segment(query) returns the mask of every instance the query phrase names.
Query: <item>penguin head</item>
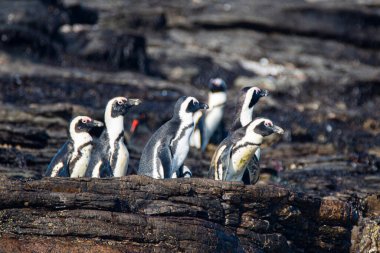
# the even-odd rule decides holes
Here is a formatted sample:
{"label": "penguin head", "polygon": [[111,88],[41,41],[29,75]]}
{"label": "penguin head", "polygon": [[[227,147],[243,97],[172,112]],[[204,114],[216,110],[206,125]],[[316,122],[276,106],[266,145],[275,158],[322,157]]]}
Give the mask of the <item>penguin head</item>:
{"label": "penguin head", "polygon": [[241,89],[239,98],[238,103],[238,109],[240,112],[237,116],[241,125],[244,126],[248,125],[253,119],[253,112],[254,106],[262,96],[268,96],[268,92],[267,90],[263,90],[257,87],[243,87],[245,88]]}
{"label": "penguin head", "polygon": [[269,94],[269,92],[267,90],[261,89],[257,87],[244,87],[241,91],[242,96],[241,94],[240,98],[244,100],[243,103],[243,105],[249,109],[253,108],[254,105],[258,102],[261,97],[268,96]]}
{"label": "penguin head", "polygon": [[73,140],[76,136],[87,135],[89,136],[89,132],[93,129],[99,127],[103,127],[104,125],[102,122],[94,120],[92,118],[85,116],[78,116],[71,120],[70,125],[70,130],[69,128],[70,135]]}
{"label": "penguin head", "polygon": [[174,116],[177,116],[182,119],[186,119],[188,118],[192,120],[193,120],[193,117],[194,113],[202,109],[208,109],[208,105],[204,103],[200,102],[195,98],[190,96],[183,96],[177,100],[174,110]]}
{"label": "penguin head", "polygon": [[272,121],[268,119],[264,118],[257,118],[249,124],[248,128],[249,130],[247,131],[253,131],[254,133],[263,137],[268,136],[274,133],[281,134],[285,133],[284,132],[284,131],[281,127],[274,125]]}
{"label": "penguin head", "polygon": [[120,116],[124,116],[128,111],[131,107],[141,104],[141,100],[137,99],[128,99],[124,97],[115,97],[108,102],[106,108],[106,116],[111,116],[112,118],[116,118]]}
{"label": "penguin head", "polygon": [[211,93],[221,92],[225,92],[227,88],[227,86],[224,80],[220,78],[212,78],[214,79],[210,79],[208,86]]}

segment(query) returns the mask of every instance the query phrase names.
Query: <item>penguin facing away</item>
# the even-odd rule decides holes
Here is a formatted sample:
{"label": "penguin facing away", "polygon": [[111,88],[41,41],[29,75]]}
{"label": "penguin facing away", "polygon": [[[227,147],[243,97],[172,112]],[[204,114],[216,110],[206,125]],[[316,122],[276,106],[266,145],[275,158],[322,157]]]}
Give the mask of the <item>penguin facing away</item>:
{"label": "penguin facing away", "polygon": [[103,123],[92,119],[86,116],[78,116],[71,120],[69,128],[69,140],[65,142],[65,143],[52,159],[45,172],[45,176],[50,177],[83,177],[85,174],[93,147],[93,139],[89,132],[94,128],[103,126]]}
{"label": "penguin facing away", "polygon": [[198,149],[204,151],[212,136],[217,129],[219,127],[223,117],[224,109],[227,99],[227,95],[226,91],[227,87],[226,83],[220,78],[210,79],[209,84],[208,103],[209,109],[205,112],[199,111],[195,114],[195,118],[196,126],[192,135],[190,145]]}
{"label": "penguin facing away", "polygon": [[[229,181],[242,181],[244,173],[249,163],[265,137],[274,133],[281,134],[285,133],[283,129],[273,124],[269,119],[261,118],[257,118],[246,126],[239,129],[230,134],[218,147],[213,156],[210,167],[209,174],[209,178],[212,178],[216,180]],[[257,171],[257,177],[254,181],[258,180],[259,173]]]}
{"label": "penguin facing away", "polygon": [[131,108],[141,103],[140,99],[128,99],[124,97],[116,97],[108,101],[104,115],[105,125],[105,129],[97,140],[94,141],[94,147],[88,168],[86,172],[86,176],[91,177],[120,177],[128,174],[129,153],[126,146],[124,135],[124,117],[129,110]]}
{"label": "penguin facing away", "polygon": [[182,171],[184,167],[189,168],[183,165],[189,151],[189,141],[194,128],[194,113],[202,109],[206,109],[208,108],[207,104],[199,102],[196,98],[188,96],[184,96],[178,99],[174,107],[174,112],[172,118],[159,128],[152,136],[144,148],[141,157],[137,174],[142,175],[146,175],[158,179],[175,177],[176,175],[181,176]]}

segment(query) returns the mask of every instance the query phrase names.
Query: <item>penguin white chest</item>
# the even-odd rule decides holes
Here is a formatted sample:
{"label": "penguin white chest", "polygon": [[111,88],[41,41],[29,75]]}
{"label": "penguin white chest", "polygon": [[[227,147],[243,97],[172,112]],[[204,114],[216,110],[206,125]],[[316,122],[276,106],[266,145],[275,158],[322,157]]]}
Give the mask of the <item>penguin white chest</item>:
{"label": "penguin white chest", "polygon": [[223,115],[223,108],[220,107],[212,109],[208,114],[205,120],[207,122],[205,122],[207,130],[208,139],[211,137],[220,123],[222,119]]}
{"label": "penguin white chest", "polygon": [[175,150],[175,152],[173,155],[172,165],[171,169],[173,173],[178,172],[177,171],[184,162],[186,158],[189,151],[189,143],[190,137],[193,131],[193,127],[189,127],[182,132],[184,133],[180,135],[179,138],[174,141],[172,141],[172,145],[176,145],[176,147],[171,150]]}
{"label": "penguin white chest", "polygon": [[226,177],[227,182],[228,181],[241,181],[246,167],[254,154],[258,147],[259,146],[253,145],[249,145],[247,146],[238,148],[237,150],[233,151],[233,153],[231,157],[231,161],[228,170]]}
{"label": "penguin white chest", "polygon": [[125,176],[127,172],[129,157],[129,153],[126,146],[125,146],[123,138],[122,140],[121,138],[118,144],[118,149],[113,152],[117,152],[116,157],[116,161],[114,171],[114,177],[118,177]]}
{"label": "penguin white chest", "polygon": [[71,159],[70,163],[73,163],[73,167],[71,171],[72,171],[70,177],[73,178],[80,177],[84,177],[86,170],[88,166],[91,154],[92,149],[92,145],[87,145],[79,150],[75,151],[72,158]]}

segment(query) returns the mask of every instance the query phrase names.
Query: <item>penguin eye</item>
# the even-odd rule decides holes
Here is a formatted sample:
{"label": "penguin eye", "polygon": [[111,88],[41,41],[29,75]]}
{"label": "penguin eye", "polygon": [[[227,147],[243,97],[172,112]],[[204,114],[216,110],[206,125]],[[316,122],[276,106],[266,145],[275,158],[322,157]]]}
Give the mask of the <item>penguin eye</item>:
{"label": "penguin eye", "polygon": [[86,124],[88,121],[87,119],[82,119],[82,123]]}
{"label": "penguin eye", "polygon": [[264,121],[264,125],[267,127],[270,127],[274,125],[270,122],[266,121],[265,123]]}
{"label": "penguin eye", "polygon": [[256,94],[257,93],[258,94],[261,90],[261,89],[256,87],[256,89],[255,87],[253,93]]}
{"label": "penguin eye", "polygon": [[122,106],[123,102],[122,100],[118,100],[117,102],[120,106],[121,104]]}

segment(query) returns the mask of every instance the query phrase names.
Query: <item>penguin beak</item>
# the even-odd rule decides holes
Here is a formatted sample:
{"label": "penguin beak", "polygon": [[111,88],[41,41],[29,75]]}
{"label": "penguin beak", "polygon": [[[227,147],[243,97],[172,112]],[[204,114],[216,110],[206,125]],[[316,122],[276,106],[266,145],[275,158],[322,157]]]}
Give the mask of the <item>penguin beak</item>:
{"label": "penguin beak", "polygon": [[207,109],[210,107],[206,104],[201,102],[199,102],[199,106],[198,110],[201,109]]}
{"label": "penguin beak", "polygon": [[139,99],[128,99],[126,104],[130,106],[135,106],[140,104],[143,102]]}
{"label": "penguin beak", "polygon": [[102,127],[105,125],[101,122],[96,120],[93,120],[87,123],[87,125],[91,128],[98,127]]}
{"label": "penguin beak", "polygon": [[261,90],[259,95],[262,97],[270,95],[268,94],[270,93],[266,90],[263,89]]}
{"label": "penguin beak", "polygon": [[273,132],[274,132],[281,135],[284,134],[284,130],[280,127],[275,125],[272,127]]}
{"label": "penguin beak", "polygon": [[125,102],[121,112],[121,114],[125,115],[129,110],[130,109],[133,107],[138,105],[142,103],[143,102],[139,99],[127,99],[127,101]]}

